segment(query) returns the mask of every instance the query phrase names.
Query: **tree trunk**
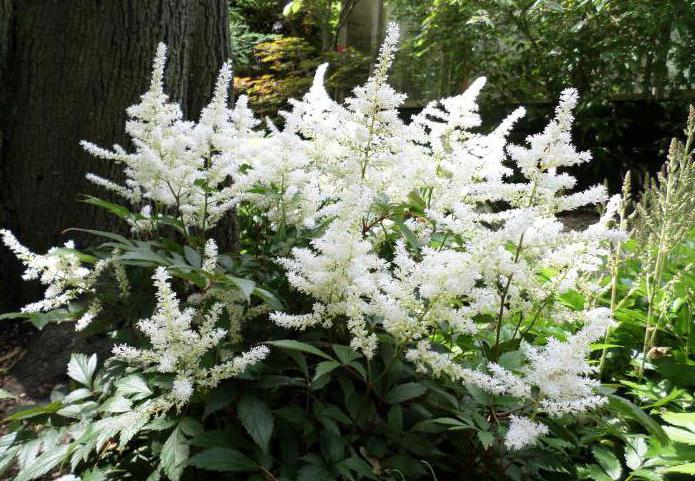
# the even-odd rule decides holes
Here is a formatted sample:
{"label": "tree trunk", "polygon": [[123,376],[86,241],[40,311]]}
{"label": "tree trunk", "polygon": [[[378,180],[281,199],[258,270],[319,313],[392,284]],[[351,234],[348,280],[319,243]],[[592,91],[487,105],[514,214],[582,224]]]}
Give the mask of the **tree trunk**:
{"label": "tree trunk", "polygon": [[[80,193],[104,197],[106,193],[85,180],[85,173],[91,172],[110,177],[117,176],[117,167],[95,160],[82,151],[78,141],[85,139],[107,146],[117,143],[128,146],[123,133],[126,107],[136,102],[148,86],[150,69],[157,43],[163,41],[170,47],[165,82],[172,99],[179,101],[188,117],[195,118],[209,98],[218,69],[229,56],[226,0],[0,0],[0,61],[4,60],[4,73],[0,79],[4,96],[0,127],[0,223],[10,228],[27,247],[41,251],[66,240],[61,231],[67,227],[112,228],[114,220],[102,211],[77,201]],[[2,248],[2,300],[9,304],[1,307],[14,309],[27,298],[25,288],[18,280],[18,266]]]}
{"label": "tree trunk", "polygon": [[[100,210],[78,201],[80,193],[106,197],[106,193],[85,180],[85,173],[91,172],[108,177],[118,177],[118,167],[92,158],[81,149],[78,141],[86,139],[107,147],[117,142],[127,148],[131,147],[124,135],[125,111],[148,87],[151,64],[158,42],[164,41],[170,49],[165,76],[166,88],[172,99],[179,101],[188,118],[196,118],[210,97],[218,69],[229,56],[227,0],[0,0],[0,188],[0,225],[11,229],[26,246],[39,252],[65,241],[62,230],[69,227],[116,229],[115,220]],[[0,247],[0,308],[12,310],[41,295],[37,287],[20,281],[20,266],[6,249]],[[61,374],[65,365],[65,349],[61,349],[62,354],[50,361]],[[45,368],[24,363],[26,372]]]}

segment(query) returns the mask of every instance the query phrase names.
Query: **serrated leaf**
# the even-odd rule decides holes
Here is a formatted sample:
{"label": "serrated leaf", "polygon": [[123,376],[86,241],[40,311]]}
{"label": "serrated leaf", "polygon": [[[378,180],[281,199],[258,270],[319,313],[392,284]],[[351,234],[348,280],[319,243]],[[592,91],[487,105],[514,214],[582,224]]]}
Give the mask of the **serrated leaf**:
{"label": "serrated leaf", "polygon": [[89,414],[90,412],[95,411],[98,405],[95,401],[88,401],[80,404],[75,404],[69,405],[57,411],[57,415],[58,414],[65,417],[80,418],[84,416]]}
{"label": "serrated leaf", "polygon": [[690,462],[692,463],[687,463],[668,467],[661,470],[661,472],[668,473],[692,474],[695,474],[695,462]]}
{"label": "serrated leaf", "polygon": [[249,302],[250,298],[253,293],[256,286],[255,282],[249,279],[246,279],[228,275],[224,277],[226,277],[231,283],[234,286],[242,293],[246,301]]}
{"label": "serrated leaf", "polygon": [[590,465],[578,468],[578,471],[582,479],[590,479],[596,481],[613,481],[603,470],[601,467],[595,464]]}
{"label": "serrated leaf", "polygon": [[423,395],[427,390],[426,386],[422,384],[414,382],[409,382],[394,387],[387,392],[383,399],[386,403],[393,404],[401,403]]}
{"label": "serrated leaf", "polygon": [[616,480],[620,479],[622,472],[622,467],[618,458],[609,450],[599,446],[592,447],[592,453],[597,462],[611,479]]}
{"label": "serrated leaf", "polygon": [[178,481],[180,478],[186,465],[189,455],[189,446],[185,436],[178,425],[172,432],[164,444],[160,456],[161,466],[163,471],[171,481]]}
{"label": "serrated leaf", "polygon": [[663,477],[657,472],[646,469],[638,469],[629,474],[635,479],[641,479],[647,481],[662,481]]}
{"label": "serrated leaf", "polygon": [[360,458],[354,456],[341,461],[340,465],[364,477],[371,479],[378,479],[378,476],[374,472],[372,466],[364,460]]}
{"label": "serrated leaf", "polygon": [[64,404],[70,404],[87,398],[92,395],[92,391],[87,388],[79,388],[72,391],[60,401]]}
{"label": "serrated leaf", "polygon": [[671,441],[687,444],[690,445],[695,445],[695,434],[691,431],[685,429],[668,426],[666,426],[663,428]]}
{"label": "serrated leaf", "polygon": [[401,406],[397,404],[391,407],[388,412],[387,417],[387,422],[389,426],[394,432],[399,433],[403,430],[403,410]]}
{"label": "serrated leaf", "polygon": [[239,451],[231,448],[215,447],[203,451],[191,457],[189,464],[199,468],[213,471],[226,472],[248,472],[256,470],[256,463],[250,458]]}
{"label": "serrated leaf", "polygon": [[322,361],[317,365],[312,383],[317,381],[321,377],[329,374],[337,368],[341,367],[341,364],[335,361]]}
{"label": "serrated leaf", "polygon": [[194,418],[189,416],[180,419],[179,426],[184,435],[191,437],[196,436],[204,432],[204,427],[201,422]]}
{"label": "serrated leaf", "polygon": [[111,413],[122,413],[130,411],[132,407],[132,402],[124,397],[120,395],[114,395],[102,404],[100,408],[101,411]]}
{"label": "serrated leaf", "polygon": [[667,423],[684,428],[691,431],[695,432],[695,413],[683,413],[665,412],[660,415]]}
{"label": "serrated leaf", "polygon": [[237,390],[232,387],[227,385],[223,385],[210,392],[206,399],[203,416],[205,420],[209,415],[226,407],[232,403],[236,396]]}
{"label": "serrated leaf", "polygon": [[38,416],[48,414],[54,413],[63,407],[62,403],[57,401],[49,404],[39,406],[15,412],[11,415],[6,417],[2,422],[14,421],[19,420],[27,419]]}
{"label": "serrated leaf", "polygon": [[68,452],[69,445],[63,445],[50,450],[41,455],[32,462],[30,466],[20,472],[14,480],[15,481],[29,481],[42,476],[50,471],[61,463]]}
{"label": "serrated leaf", "polygon": [[325,460],[332,465],[344,459],[346,447],[345,441],[341,436],[329,431],[323,431],[320,438],[320,442],[321,452]]}
{"label": "serrated leaf", "polygon": [[610,394],[606,397],[609,399],[609,407],[615,411],[626,416],[642,425],[650,433],[663,445],[668,444],[669,439],[662,427],[657,422],[641,409],[628,400],[619,396]]}
{"label": "serrated leaf", "polygon": [[488,449],[494,444],[495,438],[494,434],[488,431],[478,431],[477,436],[481,443],[484,448]]}
{"label": "serrated leaf", "polygon": [[627,438],[627,445],[625,451],[625,462],[628,468],[635,470],[642,466],[648,447],[647,443],[644,437],[640,436],[635,436]]}
{"label": "serrated leaf", "polygon": [[264,401],[252,396],[243,396],[238,405],[238,413],[240,421],[255,443],[267,453],[270,440],[274,427],[274,420],[273,413]]}
{"label": "serrated leaf", "polygon": [[361,357],[361,354],[355,351],[348,346],[339,345],[333,344],[332,347],[339,361],[343,364],[349,364],[357,359]]}
{"label": "serrated leaf", "polygon": [[108,472],[96,468],[90,470],[80,474],[81,481],[106,481],[108,478]]}
{"label": "serrated leaf", "polygon": [[95,354],[89,357],[83,354],[72,354],[71,358],[68,364],[67,373],[69,377],[88,388],[92,387],[93,376],[96,370],[97,364],[97,355]]}
{"label": "serrated leaf", "polygon": [[153,393],[143,378],[135,373],[124,378],[118,380],[114,383],[119,393],[126,396],[132,396],[134,400],[139,400],[144,399],[152,395]]}

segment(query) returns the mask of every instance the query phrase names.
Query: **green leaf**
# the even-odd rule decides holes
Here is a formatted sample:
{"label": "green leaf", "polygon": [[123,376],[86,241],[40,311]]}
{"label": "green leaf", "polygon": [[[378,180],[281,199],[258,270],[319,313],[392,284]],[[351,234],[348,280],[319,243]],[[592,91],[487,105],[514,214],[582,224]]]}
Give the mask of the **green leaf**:
{"label": "green leaf", "polygon": [[49,404],[39,406],[24,410],[18,411],[7,417],[2,421],[4,422],[28,419],[31,418],[47,414],[51,414],[56,412],[63,407],[61,402],[56,401]]}
{"label": "green leaf", "polygon": [[0,389],[0,400],[11,399],[16,399],[16,396],[12,393],[1,388]]}
{"label": "green leaf", "polygon": [[204,427],[201,422],[196,419],[188,416],[181,419],[179,426],[184,435],[191,437],[199,435],[204,432]]}
{"label": "green leaf", "polygon": [[81,473],[81,481],[106,481],[108,478],[108,471],[104,471],[97,468]]}
{"label": "green leaf", "polygon": [[629,474],[635,479],[642,479],[646,481],[662,481],[663,477],[657,472],[646,469],[638,469]]}
{"label": "green leaf", "polygon": [[607,397],[609,401],[609,407],[616,412],[625,416],[639,423],[663,445],[668,444],[669,440],[664,430],[657,422],[641,409],[628,400],[619,396],[609,394]]}
{"label": "green leaf", "polygon": [[608,449],[598,446],[593,446],[592,451],[594,457],[609,477],[614,480],[620,479],[622,472],[622,467],[618,458]]}
{"label": "green leaf", "polygon": [[665,412],[660,415],[667,423],[687,429],[691,431],[695,432],[695,413],[683,413]]}
{"label": "green leaf", "polygon": [[695,474],[695,462],[687,463],[668,467],[661,470],[662,472],[669,473],[691,474]]}
{"label": "green leaf", "polygon": [[315,347],[310,344],[293,340],[278,340],[276,341],[269,341],[264,344],[266,344],[275,346],[290,350],[299,351],[309,353],[323,358],[332,361],[336,361],[331,356],[325,353],[319,349]]}
{"label": "green leaf", "polygon": [[403,410],[400,405],[396,404],[389,409],[387,416],[387,422],[390,428],[396,433],[400,433],[403,429]]}
{"label": "green leaf", "polygon": [[494,444],[495,438],[493,433],[488,431],[478,431],[477,436],[480,441],[482,445],[485,449],[488,449]]}
{"label": "green leaf", "polygon": [[303,0],[292,0],[284,6],[283,11],[283,16],[289,16],[298,13],[301,9],[303,4]]}
{"label": "green leaf", "polygon": [[386,402],[390,404],[398,404],[413,399],[422,395],[427,391],[427,387],[422,384],[414,382],[409,382],[394,387],[386,393],[383,399]]}
{"label": "green leaf", "polygon": [[162,468],[160,464],[147,478],[146,481],[159,481],[161,478],[161,472]]}
{"label": "green leaf", "polygon": [[286,309],[281,299],[277,295],[270,291],[259,287],[254,287],[252,293],[256,297],[262,300],[272,309],[276,311],[282,311]]}
{"label": "green leaf", "polygon": [[114,383],[120,394],[128,396],[132,395],[134,400],[139,400],[144,399],[153,394],[146,382],[142,377],[136,374],[132,374],[132,375],[119,379]]}
{"label": "green leaf", "polygon": [[120,235],[111,232],[105,231],[87,229],[77,228],[70,228],[65,230],[65,232],[74,231],[88,233],[93,235],[110,239],[115,241],[120,244],[124,246],[129,247],[133,245],[132,241]]}
{"label": "green leaf", "polygon": [[247,472],[256,470],[256,463],[250,458],[239,451],[231,448],[216,447],[216,448],[207,449],[193,456],[190,460],[190,465],[207,470],[225,472]]}
{"label": "green leaf", "polygon": [[69,445],[62,445],[44,453],[38,457],[25,469],[20,472],[14,480],[15,481],[28,481],[42,476],[58,466],[63,460],[68,453]]}
{"label": "green leaf", "polygon": [[613,481],[603,470],[601,467],[595,464],[590,465],[578,468],[578,471],[582,479],[590,479],[596,481]]}
{"label": "green leaf", "polygon": [[249,395],[242,397],[238,405],[238,413],[241,423],[257,445],[262,448],[267,453],[270,440],[274,427],[274,418],[272,412],[265,402],[255,397]]}
{"label": "green leaf", "polygon": [[251,280],[228,275],[226,275],[225,278],[230,281],[232,285],[238,289],[244,296],[247,302],[250,302],[250,298],[256,287],[255,282]]}
{"label": "green leaf", "polygon": [[326,430],[321,433],[320,441],[321,452],[325,460],[330,464],[334,464],[345,458],[346,443],[342,436],[338,435]]}
{"label": "green leaf", "polygon": [[695,445],[695,434],[691,431],[685,429],[668,426],[666,426],[663,428],[671,441],[687,444],[690,445]]}
{"label": "green leaf", "polygon": [[99,207],[100,207],[112,213],[121,218],[127,218],[131,216],[131,212],[126,208],[120,205],[105,201],[101,199],[91,196],[86,195],[83,201],[85,203]]}
{"label": "green leaf", "polygon": [[646,453],[648,449],[647,442],[643,436],[631,436],[626,439],[625,462],[628,468],[635,470],[639,468],[644,462]]}
{"label": "green leaf", "polygon": [[187,440],[180,427],[178,425],[172,432],[164,444],[161,451],[160,456],[161,465],[164,472],[171,481],[178,481],[182,474],[188,459],[190,449]]}
{"label": "green leaf", "polygon": [[337,368],[341,367],[341,364],[335,361],[321,361],[316,367],[315,374],[312,382],[316,382],[316,380],[325,375],[327,375]]}
{"label": "green leaf", "polygon": [[353,361],[361,357],[361,355],[348,346],[339,345],[333,344],[332,347],[339,361],[343,364],[349,364]]}
{"label": "green leaf", "polygon": [[196,268],[200,269],[202,265],[202,260],[200,254],[192,248],[187,245],[183,247],[185,257],[187,262],[192,266]]}
{"label": "green leaf", "polygon": [[209,393],[209,394],[206,398],[203,416],[205,420],[209,415],[226,407],[232,403],[237,396],[237,390],[228,385],[224,385],[218,387]]}
{"label": "green leaf", "polygon": [[69,377],[86,387],[91,388],[92,384],[92,379],[97,367],[97,358],[96,353],[89,357],[83,354],[72,354],[71,358],[68,364],[67,373]]}
{"label": "green leaf", "polygon": [[338,464],[364,477],[371,479],[378,479],[378,476],[375,474],[371,465],[364,460],[358,457],[353,456],[349,458],[345,459]]}

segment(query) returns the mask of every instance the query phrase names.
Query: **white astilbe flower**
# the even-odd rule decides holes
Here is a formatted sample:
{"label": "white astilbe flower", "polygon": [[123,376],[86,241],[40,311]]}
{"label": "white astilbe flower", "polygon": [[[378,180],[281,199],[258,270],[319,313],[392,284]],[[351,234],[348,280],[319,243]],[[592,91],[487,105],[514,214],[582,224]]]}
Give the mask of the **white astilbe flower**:
{"label": "white astilbe flower", "polygon": [[199,312],[191,308],[181,309],[180,303],[169,282],[169,277],[165,268],[159,266],[153,277],[157,292],[157,305],[152,316],[139,322],[138,326],[151,343],[151,349],[139,349],[123,344],[114,347],[113,352],[115,358],[149,367],[154,367],[161,373],[177,373],[171,392],[172,402],[179,407],[187,403],[197,386],[213,387],[223,380],[240,374],[248,367],[265,358],[270,351],[264,346],[258,346],[238,356],[227,360],[222,364],[210,368],[202,367],[201,362],[204,354],[216,347],[227,331],[217,326],[223,306],[215,303],[207,312]]}
{"label": "white astilbe flower", "polygon": [[143,220],[131,221],[132,229],[150,231],[156,220],[151,212],[172,213],[188,227],[194,226],[203,231],[210,229],[233,207],[236,200],[229,179],[237,161],[235,144],[243,143],[243,138],[257,136],[251,131],[255,125],[243,100],[234,111],[228,107],[228,94],[232,73],[230,64],[221,67],[211,102],[203,110],[198,122],[185,121],[179,106],[169,100],[163,89],[164,66],[166,61],[166,47],[160,43],[155,57],[150,88],[141,98],[140,103],[129,108],[126,131],[135,147],[134,154],[117,145],[112,150],[104,149],[86,141],[82,142],[83,148],[96,157],[113,161],[123,166],[126,177],[125,185],[121,185],[93,174],[87,175],[88,179],[123,197],[141,212]]}
{"label": "white astilbe flower", "polygon": [[[96,282],[101,274],[110,268],[115,276],[122,296],[127,296],[130,288],[125,268],[116,260],[119,251],[114,252],[112,257],[97,261],[92,268],[85,267],[72,241],[66,242],[62,248],[52,247],[43,255],[34,253],[20,243],[9,230],[0,230],[2,241],[17,257],[26,266],[22,278],[26,280],[37,280],[46,287],[43,299],[23,307],[21,312],[46,312],[66,307],[72,302],[86,295],[93,295]],[[85,311],[77,321],[75,328],[82,331],[101,313],[101,304],[97,298],[93,298]]]}
{"label": "white astilbe flower", "polygon": [[525,370],[524,377],[527,383],[538,387],[542,407],[552,416],[582,412],[605,403],[605,398],[593,394],[598,382],[589,376],[596,370],[588,362],[587,357],[591,344],[602,338],[607,330],[614,322],[611,317],[610,308],[596,308],[585,313],[586,321],[583,328],[563,342],[551,338],[543,348],[526,345],[523,351],[529,363]]}
{"label": "white astilbe flower", "polygon": [[218,247],[214,239],[209,239],[206,243],[204,249],[204,256],[202,262],[202,270],[209,273],[213,273],[217,265],[218,257]]}
{"label": "white astilbe flower", "polygon": [[193,386],[190,380],[183,378],[179,378],[174,380],[172,388],[172,394],[176,399],[179,403],[184,404],[188,402],[193,393]]}
{"label": "white astilbe flower", "polygon": [[66,242],[63,248],[52,247],[45,255],[35,254],[20,243],[9,230],[0,230],[3,242],[26,267],[22,277],[25,280],[39,280],[46,288],[43,300],[28,305],[22,308],[22,312],[31,312],[48,311],[63,307],[81,295],[91,290],[94,280],[91,270],[83,266],[79,258],[76,254],[74,243],[70,241]]}
{"label": "white astilbe flower", "polygon": [[[588,357],[590,344],[600,337],[612,321],[604,309],[577,311],[562,304],[558,294],[599,288],[590,281],[603,268],[612,243],[625,239],[613,220],[620,198],[610,198],[601,185],[575,192],[576,180],[567,169],[590,161],[591,155],[573,146],[571,131],[578,94],[573,88],[562,92],[554,117],[540,133],[528,137],[523,145],[509,145],[508,134],[525,112],[519,107],[493,128],[483,128],[477,101],[486,79],[475,79],[464,93],[430,103],[408,122],[398,114],[406,97],[389,86],[388,76],[397,46],[398,27],[390,23],[371,76],[342,103],[332,100],[323,86],[327,65],[318,67],[311,89],[300,100],[291,100],[279,126],[269,121],[262,130],[242,95],[233,110],[227,107],[227,91],[231,70],[223,66],[211,102],[197,122],[187,122],[163,92],[164,48],[158,50],[150,89],[130,111],[126,129],[136,149],[132,154],[117,146],[111,152],[86,143],[89,152],[124,165],[126,180],[123,186],[91,175],[91,179],[127,198],[142,215],[132,222],[133,228],[151,231],[162,215],[179,215],[187,228],[210,229],[231,207],[242,204],[260,224],[301,243],[276,260],[285,270],[290,287],[312,299],[310,312],[274,312],[269,316],[276,325],[289,329],[330,328],[349,333],[351,346],[371,359],[378,348],[377,334],[388,334],[418,370],[516,400],[519,417],[513,417],[506,443],[510,450],[532,445],[548,428],[520,414],[533,409],[536,416],[574,415],[603,404]],[[153,345],[148,351],[118,346],[117,355],[175,375],[176,383],[171,394],[172,404],[183,405],[199,387],[209,387],[265,357],[268,350],[262,346],[210,368],[201,368],[199,359],[225,335],[238,341],[241,321],[255,314],[234,291],[223,292],[215,286],[189,297],[189,308],[181,308],[162,271],[156,275],[159,300],[155,313],[139,325]],[[557,214],[608,201],[604,215],[593,226],[577,231],[567,229]],[[210,240],[203,255],[203,270],[215,270],[217,253]],[[232,319],[227,333],[215,326],[223,309]],[[521,342],[522,349],[505,359],[508,346]]]}
{"label": "white astilbe flower", "polygon": [[[270,135],[247,144],[237,166],[239,198],[252,204],[277,227],[293,225],[301,229],[328,225],[308,248],[293,248],[290,257],[281,260],[291,286],[315,299],[313,312],[298,314],[275,313],[270,318],[280,326],[301,330],[343,322],[352,335],[352,346],[371,357],[376,347],[374,325],[392,335],[400,344],[414,342],[441,328],[453,336],[475,336],[482,328],[475,319],[500,317],[499,322],[539,308],[552,318],[555,293],[575,288],[583,277],[601,268],[609,243],[622,235],[603,221],[582,232],[566,231],[555,213],[607,200],[602,186],[572,194],[576,180],[561,170],[590,160],[590,154],[577,151],[571,142],[572,112],[577,102],[576,90],[564,90],[554,118],[540,134],[529,136],[526,146],[509,146],[506,138],[515,122],[525,114],[519,108],[486,134],[475,131],[482,123],[476,101],[486,79],[475,80],[463,94],[431,103],[408,124],[397,115],[404,98],[387,83],[397,41],[398,27],[390,25],[371,77],[342,104],[331,100],[322,84],[327,66],[319,66],[310,91],[300,100],[291,100],[283,130],[270,124]],[[454,377],[470,379],[494,392],[506,392],[523,398],[535,384],[494,364],[471,376],[456,372]],[[403,221],[409,235],[384,212],[384,206],[410,202],[414,193],[422,198],[425,213]],[[379,255],[381,244],[396,239],[395,258],[388,260]],[[440,361],[434,351],[419,349],[410,352],[414,361],[418,353]],[[517,169],[527,178],[523,183],[507,180]],[[504,205],[495,211],[485,208],[491,201]]]}
{"label": "white astilbe flower", "polygon": [[510,415],[509,428],[504,441],[505,446],[510,450],[519,450],[536,444],[539,437],[548,434],[549,430],[546,426],[538,422],[525,417]]}

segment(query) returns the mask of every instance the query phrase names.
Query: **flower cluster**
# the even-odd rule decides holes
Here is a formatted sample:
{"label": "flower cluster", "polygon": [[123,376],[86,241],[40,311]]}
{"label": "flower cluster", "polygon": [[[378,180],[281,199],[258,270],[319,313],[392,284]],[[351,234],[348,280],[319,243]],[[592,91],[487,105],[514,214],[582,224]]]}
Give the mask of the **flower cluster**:
{"label": "flower cluster", "polygon": [[[179,406],[187,403],[196,387],[209,388],[217,386],[222,380],[241,374],[250,366],[264,359],[270,350],[265,346],[257,346],[238,356],[227,359],[211,367],[202,367],[201,361],[206,352],[217,346],[227,333],[225,329],[217,327],[222,309],[222,304],[215,304],[205,312],[198,312],[191,307],[182,310],[178,299],[169,282],[169,277],[165,268],[159,267],[153,277],[157,291],[157,306],[152,316],[139,322],[138,327],[149,340],[152,347],[148,349],[140,349],[124,344],[113,347],[114,358],[154,368],[161,373],[174,373],[175,377],[171,390],[172,401]],[[197,328],[193,322],[199,322]]]}
{"label": "flower cluster", "polygon": [[[596,289],[584,280],[601,267],[611,243],[625,236],[612,225],[619,198],[612,198],[599,222],[581,231],[568,231],[556,214],[610,200],[601,185],[574,193],[576,181],[565,169],[591,160],[590,153],[578,151],[571,143],[572,113],[579,97],[573,88],[563,91],[553,119],[541,133],[529,137],[525,145],[510,145],[505,137],[525,110],[515,110],[494,129],[482,134],[476,99],[486,80],[478,78],[464,94],[432,103],[406,124],[397,113],[405,98],[387,83],[398,35],[397,26],[391,24],[371,78],[341,105],[329,98],[322,84],[326,66],[319,67],[311,90],[285,113],[283,129],[271,125],[269,133],[236,151],[238,169],[234,176],[240,200],[255,204],[276,228],[325,226],[309,247],[297,247],[281,261],[291,286],[316,300],[311,313],[271,315],[277,325],[298,329],[344,323],[352,337],[351,345],[370,359],[377,348],[377,332],[383,330],[407,348],[407,357],[423,370],[445,375],[495,394],[510,394],[550,415],[575,414],[601,404],[586,357],[589,343],[597,340],[611,323],[610,314],[602,310],[573,311],[558,302],[558,295],[573,289]],[[539,319],[585,326],[562,341],[553,338],[543,347],[523,345],[523,364],[512,372],[497,363],[502,342],[521,338],[521,327],[531,328]],[[519,416],[506,444],[511,448],[522,448],[546,430],[542,425]],[[472,364],[465,366],[454,360],[461,353],[456,340],[472,336],[474,342],[494,345],[488,359],[468,354]]]}
{"label": "flower cluster", "polygon": [[257,346],[238,356],[232,356],[211,367],[204,367],[201,363],[202,358],[208,351],[217,346],[227,333],[225,329],[217,327],[222,309],[222,304],[215,304],[205,312],[199,312],[191,307],[181,309],[180,303],[169,282],[169,277],[165,268],[159,267],[153,277],[157,292],[157,305],[152,317],[140,321],[138,325],[150,342],[151,349],[140,349],[124,344],[113,347],[114,358],[148,367],[154,367],[159,373],[173,373],[175,377],[170,393],[172,403],[181,406],[188,402],[196,387],[213,388],[223,380],[241,374],[250,366],[257,363],[266,357],[269,351],[266,346]]}
{"label": "flower cluster", "polygon": [[[96,261],[92,268],[88,268],[80,257],[80,253],[75,248],[74,241],[67,241],[62,248],[54,247],[49,249],[46,254],[36,254],[20,243],[9,230],[0,230],[2,241],[16,256],[24,265],[26,269],[22,276],[23,280],[38,280],[46,287],[43,299],[29,304],[23,307],[21,311],[26,313],[47,312],[66,307],[72,302],[82,297],[86,294],[94,294],[95,284],[101,274],[110,268],[113,272],[116,278],[122,295],[127,295],[129,288],[128,280],[123,267],[116,259],[116,253],[111,257]],[[78,330],[86,328],[101,310],[101,306],[97,298],[94,298],[86,310],[78,320],[76,325]]]}
{"label": "flower cluster", "polygon": [[82,142],[83,147],[94,156],[122,164],[126,177],[125,186],[93,174],[87,174],[90,180],[118,194],[140,210],[142,220],[133,223],[133,230],[150,229],[161,214],[172,213],[188,228],[195,227],[203,231],[212,228],[233,205],[233,193],[228,181],[234,165],[232,152],[237,137],[246,135],[252,125],[242,102],[233,110],[228,108],[228,91],[232,73],[230,64],[226,64],[221,68],[211,102],[203,110],[198,122],[184,121],[179,104],[170,102],[163,89],[166,47],[161,43],[156,53],[150,89],[142,96],[140,103],[128,109],[129,120],[126,125],[126,131],[136,148],[135,153],[128,153],[118,144],[110,151],[86,141]]}
{"label": "flower cluster", "polygon": [[63,248],[52,248],[44,255],[34,253],[20,243],[9,230],[1,230],[2,241],[16,256],[25,265],[26,269],[22,277],[25,280],[39,280],[46,288],[43,300],[28,305],[22,308],[22,312],[29,312],[50,311],[67,305],[68,303],[91,289],[95,279],[94,272],[83,266],[78,256],[73,241],[66,242]]}
{"label": "flower cluster", "polygon": [[[590,344],[600,338],[612,323],[608,309],[571,309],[561,302],[560,295],[571,290],[599,289],[586,280],[602,267],[611,243],[625,236],[612,222],[621,199],[609,199],[603,186],[575,192],[576,180],[565,169],[591,160],[571,144],[571,130],[578,92],[569,88],[562,93],[553,119],[541,133],[529,137],[524,145],[510,145],[506,137],[525,111],[517,109],[493,129],[482,130],[477,98],[486,81],[478,78],[463,94],[431,103],[408,123],[398,115],[405,98],[388,84],[388,74],[396,49],[399,28],[390,24],[371,78],[340,105],[329,97],[323,85],[327,65],[318,68],[312,87],[302,99],[292,101],[280,127],[268,122],[267,130],[260,129],[242,95],[232,110],[226,104],[231,69],[222,67],[212,101],[197,122],[184,121],[179,106],[169,102],[162,87],[166,48],[159,46],[151,85],[139,104],[130,108],[127,130],[137,150],[130,154],[117,145],[112,152],[83,142],[92,154],[124,165],[125,186],[91,175],[91,179],[126,198],[141,211],[142,223],[133,223],[134,229],[151,229],[162,215],[176,214],[183,226],[205,233],[231,208],[240,204],[280,233],[293,229],[299,239],[312,238],[276,261],[285,269],[290,286],[314,299],[310,312],[270,314],[274,324],[291,329],[338,326],[349,333],[351,346],[370,360],[378,349],[378,334],[389,334],[417,369],[517,401],[504,444],[511,450],[529,446],[549,430],[536,416],[574,415],[602,404],[587,357]],[[115,357],[174,376],[169,396],[172,407],[186,404],[197,388],[212,387],[266,357],[265,345],[205,368],[200,359],[226,336],[238,337],[238,295],[213,286],[188,298],[190,307],[182,308],[168,281],[167,271],[160,267],[154,277],[159,299],[154,314],[138,324],[152,345],[148,350],[122,345],[114,348]],[[605,213],[596,223],[581,231],[567,230],[557,216],[560,212],[607,202]],[[218,264],[217,244],[209,240],[203,250],[202,271],[213,276]],[[519,344],[518,364],[504,364],[503,354]],[[232,319],[228,331],[217,327],[224,308]],[[61,292],[89,274],[76,270]],[[549,325],[555,328],[544,331],[537,342],[533,329]]]}

